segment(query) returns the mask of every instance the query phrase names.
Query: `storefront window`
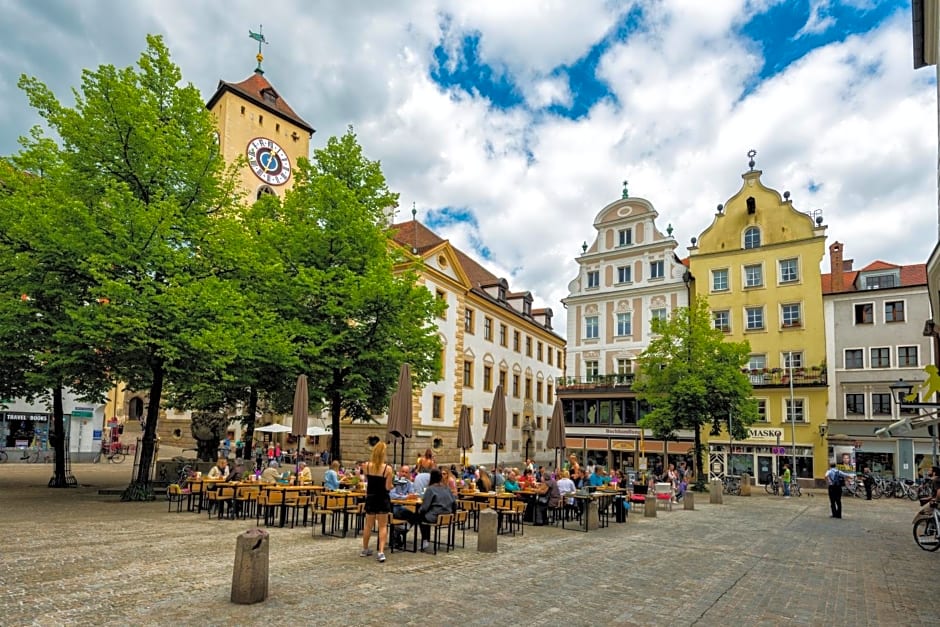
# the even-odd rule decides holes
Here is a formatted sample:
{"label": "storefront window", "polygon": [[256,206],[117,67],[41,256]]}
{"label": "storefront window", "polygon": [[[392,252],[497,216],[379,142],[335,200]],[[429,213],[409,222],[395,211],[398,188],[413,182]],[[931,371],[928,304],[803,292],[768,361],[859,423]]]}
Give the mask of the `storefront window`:
{"label": "storefront window", "polygon": [[611,405],[611,401],[604,400],[599,402],[599,419],[598,423],[606,425],[610,424]]}
{"label": "storefront window", "polygon": [[753,454],[747,453],[748,454],[736,453],[731,455],[730,474],[735,476],[739,476],[746,473],[753,477],[754,475],[754,458]]}
{"label": "storefront window", "polygon": [[862,470],[866,467],[870,468],[873,473],[885,476],[895,476],[894,459],[894,455],[889,453],[867,453],[858,451],[856,454],[856,460]]}
{"label": "storefront window", "polygon": [[48,448],[49,415],[43,413],[7,412],[0,414],[0,429],[3,436],[2,443],[7,448],[20,448],[33,447]]}

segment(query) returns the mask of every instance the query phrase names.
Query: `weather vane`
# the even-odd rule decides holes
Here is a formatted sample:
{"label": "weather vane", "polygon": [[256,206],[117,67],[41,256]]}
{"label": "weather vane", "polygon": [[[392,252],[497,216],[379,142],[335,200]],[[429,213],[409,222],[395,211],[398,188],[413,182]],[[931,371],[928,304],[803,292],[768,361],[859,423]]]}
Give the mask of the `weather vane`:
{"label": "weather vane", "polygon": [[748,165],[753,172],[755,165],[755,159],[757,151],[753,149],[748,151],[747,155],[749,159]]}
{"label": "weather vane", "polygon": [[259,25],[259,32],[253,32],[249,29],[249,37],[257,41],[258,43],[258,52],[256,56],[258,65],[255,71],[260,74],[264,73],[262,66],[263,57],[262,50],[262,44],[267,44],[268,42],[263,34],[263,25]]}

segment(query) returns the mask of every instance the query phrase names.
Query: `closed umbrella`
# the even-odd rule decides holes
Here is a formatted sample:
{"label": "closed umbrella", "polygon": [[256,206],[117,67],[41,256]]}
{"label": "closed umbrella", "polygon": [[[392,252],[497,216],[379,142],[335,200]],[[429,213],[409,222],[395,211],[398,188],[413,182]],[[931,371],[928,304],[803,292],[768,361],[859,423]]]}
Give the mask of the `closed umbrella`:
{"label": "closed umbrella", "polygon": [[562,404],[557,398],[554,404],[550,427],[545,447],[555,449],[555,467],[558,468],[558,449],[564,449],[566,446],[566,430],[564,420]]}
{"label": "closed umbrella", "polygon": [[472,448],[474,444],[473,439],[470,422],[470,413],[467,405],[462,405],[459,420],[456,445],[463,450],[462,466],[465,462],[466,456],[466,449]]}
{"label": "closed umbrella", "polygon": [[500,446],[505,446],[506,434],[506,403],[502,385],[498,385],[495,392],[488,425],[484,436],[483,443],[495,445],[496,453],[494,463],[494,468],[498,466],[498,453]]}
{"label": "closed umbrella", "polygon": [[308,423],[308,409],[309,401],[307,381],[306,375],[302,374],[298,376],[293,403],[291,435],[297,438],[297,461],[299,461],[300,447],[303,438],[307,435]]}
{"label": "closed umbrella", "polygon": [[409,363],[403,363],[400,370],[398,385],[390,404],[387,432],[390,436],[402,439],[401,463],[404,464],[405,450],[404,438],[412,438],[413,414],[413,397],[411,380],[410,367]]}

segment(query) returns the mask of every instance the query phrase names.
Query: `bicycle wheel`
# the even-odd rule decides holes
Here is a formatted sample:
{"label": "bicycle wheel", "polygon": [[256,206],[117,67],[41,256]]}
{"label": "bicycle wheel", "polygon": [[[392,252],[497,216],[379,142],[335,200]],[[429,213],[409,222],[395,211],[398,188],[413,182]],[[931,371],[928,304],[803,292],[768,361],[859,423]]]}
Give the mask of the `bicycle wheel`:
{"label": "bicycle wheel", "polygon": [[907,486],[906,492],[906,496],[912,501],[918,501],[918,496],[917,491],[912,488],[911,486]]}
{"label": "bicycle wheel", "polygon": [[800,497],[801,495],[801,490],[798,482],[793,481],[791,484],[790,490],[791,496]]}
{"label": "bicycle wheel", "polygon": [[877,484],[873,486],[872,491],[872,497],[873,499],[877,499],[881,498],[882,494],[881,488],[880,488]]}
{"label": "bicycle wheel", "polygon": [[772,483],[765,483],[764,488],[765,486],[765,491],[769,494],[774,494],[776,493],[776,489],[774,484]]}
{"label": "bicycle wheel", "polygon": [[123,462],[125,457],[123,453],[115,453],[109,457],[110,461],[113,463],[121,463]]}
{"label": "bicycle wheel", "polygon": [[939,537],[935,519],[931,518],[926,520],[921,520],[916,523],[913,528],[913,535],[916,543],[921,549],[932,552],[937,551],[940,547],[940,535]]}

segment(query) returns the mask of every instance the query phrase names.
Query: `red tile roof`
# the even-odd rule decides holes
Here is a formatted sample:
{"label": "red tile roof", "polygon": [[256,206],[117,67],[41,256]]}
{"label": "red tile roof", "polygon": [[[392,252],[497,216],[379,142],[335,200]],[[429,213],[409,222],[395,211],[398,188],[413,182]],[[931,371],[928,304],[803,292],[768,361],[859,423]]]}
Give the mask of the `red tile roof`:
{"label": "red tile roof", "polygon": [[231,83],[220,80],[216,91],[206,105],[210,110],[226,91],[231,91],[251,101],[261,107],[299,126],[311,134],[315,132],[312,126],[297,115],[291,108],[279,95],[261,73],[256,72],[240,83]]}
{"label": "red tile roof", "polygon": [[[843,273],[843,288],[838,293],[845,293],[861,291],[855,286],[860,272],[877,271],[896,269],[900,269],[900,284],[896,287],[927,286],[927,278],[926,264],[897,265],[878,260],[873,262],[861,270],[848,271]],[[832,273],[823,273],[821,277],[823,294],[830,294],[837,293],[832,287]]]}

